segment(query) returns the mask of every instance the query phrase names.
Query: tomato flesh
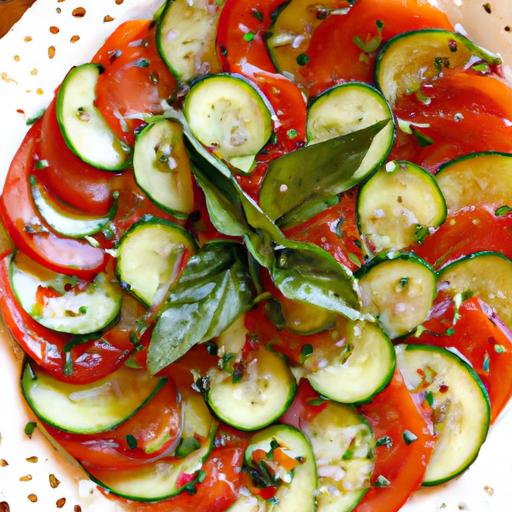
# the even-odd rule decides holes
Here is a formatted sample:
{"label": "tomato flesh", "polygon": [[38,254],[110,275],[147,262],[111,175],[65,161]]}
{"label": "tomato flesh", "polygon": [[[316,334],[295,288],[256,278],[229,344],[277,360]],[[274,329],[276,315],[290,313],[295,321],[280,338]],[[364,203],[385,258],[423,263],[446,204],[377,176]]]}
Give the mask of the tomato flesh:
{"label": "tomato flesh", "polygon": [[50,231],[43,223],[32,201],[29,177],[35,165],[35,149],[40,133],[41,125],[39,121],[29,131],[15,157],[8,172],[0,203],[0,211],[3,222],[7,230],[17,247],[39,263],[54,271],[86,278],[92,277],[105,267],[107,260],[105,253],[99,248],[93,247],[86,241],[64,238]]}
{"label": "tomato flesh", "polygon": [[438,346],[446,348],[454,347],[469,361],[487,389],[491,403],[491,422],[495,421],[512,396],[512,373],[510,369],[512,365],[512,333],[499,319],[489,306],[481,301],[476,297],[471,298],[462,303],[459,309],[460,316],[458,320],[454,320],[455,310],[453,301],[448,297],[441,298],[431,312],[429,320],[424,323],[425,332],[418,338],[413,338],[409,342]]}

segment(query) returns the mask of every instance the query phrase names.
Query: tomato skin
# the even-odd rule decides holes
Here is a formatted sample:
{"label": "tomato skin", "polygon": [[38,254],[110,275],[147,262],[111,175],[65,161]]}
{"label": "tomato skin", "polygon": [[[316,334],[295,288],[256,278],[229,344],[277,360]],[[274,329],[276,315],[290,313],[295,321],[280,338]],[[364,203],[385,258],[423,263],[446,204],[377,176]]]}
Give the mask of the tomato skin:
{"label": "tomato skin", "polygon": [[[180,436],[182,427],[181,401],[176,386],[170,379],[151,399],[146,405],[131,418],[114,430],[103,434],[95,435],[85,435],[69,434],[48,426],[45,427],[51,435],[74,457],[88,468],[105,469],[111,470],[133,468],[161,458],[176,446]],[[168,433],[169,438],[157,451],[148,454],[141,448],[144,444],[164,431]],[[137,442],[137,448],[131,449],[127,443],[127,435],[133,436]]]}
{"label": "tomato skin", "polygon": [[[433,309],[428,321],[424,323],[425,331],[420,337],[410,340],[411,343],[433,345],[446,348],[454,347],[469,361],[487,389],[491,403],[491,421],[493,424],[512,396],[512,373],[510,369],[512,365],[512,333],[499,319],[489,306],[476,297],[470,298],[459,307],[460,317],[454,324],[455,309],[452,298],[440,297]],[[446,331],[453,327],[453,334],[446,336]],[[497,352],[495,347],[499,347]]]}
{"label": "tomato skin", "polygon": [[143,113],[147,115],[162,113],[161,101],[170,97],[176,87],[176,80],[160,57],[156,45],[155,29],[149,20],[136,20],[123,23],[108,39],[92,60],[105,68],[98,81],[96,105],[118,137],[124,140],[128,145],[133,145],[135,140],[134,130],[144,122],[140,119],[124,119],[125,116]]}
{"label": "tomato skin", "polygon": [[48,161],[48,166],[37,173],[40,181],[58,197],[76,208],[93,215],[101,215],[106,214],[113,202],[112,194],[114,190],[112,182],[113,174],[109,172],[101,171],[85,163],[69,149],[61,133],[56,116],[56,100],[54,99],[42,118],[41,137],[37,150],[41,159]]}
{"label": "tomato skin", "polygon": [[[201,469],[207,474],[203,481],[196,485],[197,493],[192,495],[185,492],[167,501],[153,504],[139,504],[135,506],[135,512],[167,512],[171,510],[175,512],[224,512],[238,499],[241,483],[242,467],[244,450],[240,448],[215,448]],[[222,474],[222,479],[218,478]]]}
{"label": "tomato skin", "polygon": [[501,252],[512,259],[512,215],[495,216],[494,212],[495,208],[484,206],[479,206],[472,210],[462,210],[448,217],[444,224],[434,233],[428,236],[421,245],[417,244],[411,247],[412,251],[438,269],[457,259],[468,254],[481,251],[494,251]]}
{"label": "tomato skin", "polygon": [[[101,249],[92,247],[85,241],[64,238],[53,233],[43,224],[32,201],[29,180],[29,175],[33,168],[35,148],[40,132],[41,125],[39,121],[29,131],[15,157],[8,172],[0,202],[0,213],[4,224],[9,234],[18,248],[35,260],[52,270],[66,274],[73,275],[87,279],[93,276],[103,269],[108,261],[106,255]],[[32,233],[27,230],[26,226],[34,226],[36,232]]]}
{"label": "tomato skin", "polygon": [[[358,0],[346,15],[333,15],[320,24],[314,32],[308,51],[309,61],[302,69],[300,80],[309,90],[311,95],[315,95],[339,82],[356,80],[372,83],[373,78],[376,54],[369,55],[367,59],[360,59],[362,51],[354,42],[354,37],[360,37],[364,41],[368,41],[379,34],[375,23],[379,20],[383,22],[382,38],[383,42],[403,32],[425,28],[441,28],[452,30],[453,28],[446,15],[423,0]],[[344,52],[340,59],[340,51]]]}
{"label": "tomato skin", "polygon": [[[388,435],[393,441],[393,445],[389,448],[384,445],[376,447],[376,463],[373,482],[381,475],[388,479],[391,483],[389,487],[372,487],[354,511],[361,512],[396,512],[402,507],[412,493],[420,486],[435,443],[430,426],[421,413],[407,389],[401,375],[397,370],[387,388],[374,398],[372,402],[360,408],[360,412],[366,417],[372,426],[376,440]],[[404,442],[403,435],[404,430],[410,430],[419,438],[409,446]]]}

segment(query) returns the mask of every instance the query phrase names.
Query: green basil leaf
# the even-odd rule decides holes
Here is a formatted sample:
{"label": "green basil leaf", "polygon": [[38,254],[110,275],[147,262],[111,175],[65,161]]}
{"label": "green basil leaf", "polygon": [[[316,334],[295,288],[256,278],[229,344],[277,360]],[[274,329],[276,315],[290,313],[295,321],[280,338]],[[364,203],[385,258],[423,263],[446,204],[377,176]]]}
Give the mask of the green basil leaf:
{"label": "green basil leaf", "polygon": [[303,204],[287,213],[278,220],[278,224],[281,229],[288,229],[294,227],[303,223],[332,206],[338,204],[340,200],[337,194],[332,196],[313,199]]}
{"label": "green basil leaf", "polygon": [[287,241],[285,245],[276,249],[275,262],[271,272],[274,283],[287,298],[312,304],[340,314],[355,321],[367,317],[360,312],[360,303],[355,280],[350,272],[342,266],[327,252],[313,244]]}
{"label": "green basil leaf", "polygon": [[153,331],[148,353],[148,369],[155,374],[181,357],[196,344],[208,340],[224,331],[238,316],[250,308],[253,294],[251,289],[249,272],[238,244],[223,242],[213,242],[204,246],[190,261],[172,293]]}
{"label": "green basil leaf", "polygon": [[270,164],[261,189],[260,198],[261,207],[271,219],[276,220],[311,200],[338,194],[355,185],[353,174],[358,170],[374,139],[379,133],[390,121],[384,120],[367,128],[305,147],[272,161]]}

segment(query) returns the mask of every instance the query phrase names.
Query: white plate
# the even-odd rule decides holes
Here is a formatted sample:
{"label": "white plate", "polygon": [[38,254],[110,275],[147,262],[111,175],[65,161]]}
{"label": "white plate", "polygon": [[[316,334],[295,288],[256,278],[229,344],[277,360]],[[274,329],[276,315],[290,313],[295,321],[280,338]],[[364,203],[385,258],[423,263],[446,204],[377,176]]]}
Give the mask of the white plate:
{"label": "white plate", "polygon": [[[119,0],[38,0],[11,32],[0,41],[0,184],[4,180],[9,164],[27,129],[25,122],[49,103],[56,88],[69,68],[90,59],[101,43],[122,21],[150,16],[162,0],[125,0],[118,5]],[[11,512],[50,512],[56,509],[56,501],[66,497],[66,503],[61,510],[72,512],[77,504],[86,512],[111,512],[123,509],[99,494],[76,465],[54,450],[37,430],[29,441],[23,433],[25,424],[32,418],[23,404],[18,385],[19,361],[15,356],[4,327],[0,324],[0,457],[10,464],[5,467],[0,466],[0,501],[9,503]],[[404,508],[402,512],[506,512],[512,510],[512,414],[508,414],[492,429],[477,461],[462,477],[441,488],[417,493]],[[512,33],[504,30],[508,22],[512,27],[512,0],[491,0],[493,14],[487,14],[482,6],[484,0],[430,0],[447,10],[455,23],[459,23],[476,41],[502,54],[508,62],[512,62]],[[71,12],[78,7],[85,7],[85,17],[74,17]],[[51,488],[49,474],[55,475],[61,483],[55,488]],[[38,456],[38,463],[29,463],[26,458]],[[49,58],[49,47],[55,47],[55,57]],[[28,500],[29,494],[37,495],[36,504]],[[81,36],[78,42],[70,43],[71,36]],[[59,28],[57,35],[50,32],[52,25]],[[26,475],[33,477],[30,481],[19,481]],[[115,20],[104,22],[105,16],[110,16]]]}

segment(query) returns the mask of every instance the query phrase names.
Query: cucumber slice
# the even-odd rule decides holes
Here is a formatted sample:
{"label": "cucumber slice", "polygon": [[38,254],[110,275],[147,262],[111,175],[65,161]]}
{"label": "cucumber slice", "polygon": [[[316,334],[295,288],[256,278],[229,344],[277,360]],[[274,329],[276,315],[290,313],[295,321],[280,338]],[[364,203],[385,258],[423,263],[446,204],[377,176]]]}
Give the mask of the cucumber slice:
{"label": "cucumber slice", "polygon": [[300,461],[291,472],[287,472],[284,468],[280,467],[277,475],[279,479],[278,491],[275,496],[275,502],[267,502],[267,512],[314,512],[316,508],[315,503],[315,490],[317,486],[317,473],[315,460],[310,443],[303,433],[295,428],[288,425],[277,425],[257,433],[253,436],[245,454],[246,465],[254,469],[261,468],[261,464],[265,464],[265,459],[256,466],[253,461],[253,452],[262,450],[267,454],[272,453],[277,449],[281,449],[285,454],[294,459],[298,457]]}
{"label": "cucumber slice", "polygon": [[368,491],[375,464],[375,439],[370,425],[353,408],[330,402],[325,408],[304,426],[303,430],[311,441],[318,466],[319,486],[316,493],[317,497],[317,512],[348,512],[352,511]]}
{"label": "cucumber slice", "polygon": [[295,80],[300,81],[301,56],[306,54],[315,30],[326,18],[332,14],[346,13],[347,0],[291,0],[280,6],[272,15],[274,22],[271,28],[270,36],[267,40],[267,45],[270,55],[277,70],[284,74],[291,74]]}
{"label": "cucumber slice", "polygon": [[424,81],[437,79],[442,73],[444,68],[464,68],[479,60],[483,60],[491,64],[498,64],[502,62],[500,57],[480,47],[461,34],[439,29],[427,29],[403,33],[389,40],[380,51],[376,63],[375,80],[384,95],[392,105],[396,102],[397,98],[404,94],[412,94],[419,90]]}
{"label": "cucumber slice", "polygon": [[151,399],[166,382],[166,379],[151,377],[146,371],[134,370],[124,366],[104,379],[85,385],[75,385],[58,381],[42,370],[26,362],[23,370],[21,386],[24,397],[31,409],[42,421],[62,431],[80,434],[95,434],[113,429],[130,418]]}
{"label": "cucumber slice", "polygon": [[117,210],[117,202],[112,206],[107,215],[98,217],[87,216],[77,211],[66,205],[58,203],[55,199],[51,198],[44,188],[37,180],[35,176],[30,176],[31,190],[34,203],[37,209],[44,220],[51,228],[55,232],[70,238],[82,238],[93,235],[101,231],[113,218]]}
{"label": "cucumber slice", "polygon": [[436,273],[428,263],[413,254],[403,253],[394,255],[393,254],[375,258],[368,266],[361,269],[358,274],[362,303],[364,310],[379,319],[380,323],[392,339],[404,335],[411,331],[426,320],[437,293],[436,286],[437,282]]}
{"label": "cucumber slice", "polygon": [[131,157],[131,149],[118,139],[105,120],[99,110],[95,107],[97,81],[102,70],[101,66],[94,64],[85,64],[72,69],[65,78],[57,95],[57,120],[67,145],[80,159],[94,167],[109,171],[120,171],[129,165]]}
{"label": "cucumber slice", "polygon": [[212,148],[228,161],[234,158],[252,156],[257,154],[268,141],[272,133],[272,115],[267,102],[253,84],[238,75],[219,74],[205,77],[195,82],[185,100],[184,107],[185,116],[193,135],[206,147]]}
{"label": "cucumber slice", "polygon": [[451,295],[461,294],[468,295],[476,295],[495,309],[502,321],[512,328],[512,310],[509,305],[512,297],[512,261],[501,253],[491,252],[480,252],[459,259],[442,268],[439,273],[439,285],[442,290]]}
{"label": "cucumber slice", "polygon": [[222,10],[224,0],[217,0],[213,2],[206,0],[169,0],[162,14],[159,18],[156,39],[159,52],[164,61],[178,80],[188,81],[200,75],[222,71],[216,51],[216,36],[218,19]]}
{"label": "cucumber slice", "polygon": [[[200,448],[181,458],[174,458],[164,459],[131,469],[117,470],[99,470],[86,468],[92,480],[112,494],[138,502],[150,502],[163,500],[177,495],[186,490],[200,478],[200,471],[212,449],[217,425],[214,425],[206,438],[201,441]],[[194,480],[185,484],[181,478],[183,474],[194,475]]]}
{"label": "cucumber slice", "polygon": [[453,213],[463,208],[479,205],[489,205],[497,207],[508,205],[512,205],[512,155],[508,154],[492,152],[470,154],[442,166],[437,174],[436,179],[446,200],[449,212]]}
{"label": "cucumber slice", "polygon": [[120,312],[122,303],[122,293],[120,287],[105,273],[98,274],[92,282],[84,281],[75,277],[56,273],[45,268],[31,260],[22,253],[17,252],[11,260],[10,271],[11,285],[22,308],[37,322],[47,328],[55,331],[79,335],[84,335],[97,332],[105,328],[116,320]]}
{"label": "cucumber slice", "polygon": [[455,354],[441,347],[413,345],[401,345],[396,348],[399,367],[410,390],[414,392],[429,393],[433,400],[432,404],[434,428],[438,438],[423,481],[423,486],[432,486],[441,484],[455,477],[467,469],[477,457],[480,448],[486,438],[490,421],[490,404],[485,387],[471,367]]}
{"label": "cucumber slice", "polygon": [[287,328],[293,332],[303,335],[309,335],[325,331],[333,327],[336,321],[336,314],[323,308],[318,307],[310,304],[284,298],[280,298],[281,309],[285,322]]}
{"label": "cucumber slice", "polygon": [[293,400],[296,389],[296,382],[284,359],[278,354],[263,347],[252,354],[246,362],[241,377],[232,372],[222,370],[214,370],[210,376],[210,387],[207,397],[209,405],[216,415],[224,422],[241,430],[251,431],[263,428],[278,419],[287,409]]}
{"label": "cucumber slice", "polygon": [[307,123],[308,141],[312,144],[357,131],[371,126],[380,121],[386,120],[391,121],[375,138],[360,166],[352,178],[354,184],[358,183],[377,169],[385,162],[393,146],[395,135],[394,118],[391,110],[384,97],[376,89],[364,83],[350,82],[333,87],[317,97],[309,107]]}
{"label": "cucumber slice", "polygon": [[147,126],[137,137],[134,152],[133,163],[135,180],[139,186],[158,207],[177,217],[185,217],[193,211],[194,205],[193,189],[191,167],[183,140],[183,129],[180,123],[170,120],[162,120]]}
{"label": "cucumber slice", "polygon": [[185,254],[195,254],[195,244],[191,236],[181,227],[169,221],[150,216],[146,216],[131,227],[121,240],[118,251],[117,270],[120,281],[126,285],[133,294],[147,305],[155,304],[162,293],[177,279]]}
{"label": "cucumber slice", "polygon": [[386,387],[392,377],[395,367],[395,356],[393,346],[389,339],[379,327],[370,323],[346,321],[341,318],[327,346],[315,346],[313,353],[305,359],[304,366],[308,373],[307,378],[315,390],[322,395],[334,401],[345,403],[360,403],[369,401],[376,394]]}
{"label": "cucumber slice", "polygon": [[417,241],[421,242],[430,230],[442,224],[446,217],[446,204],[443,196],[434,178],[426,171],[413,163],[401,161],[397,162],[393,161],[388,163],[366,182],[360,189],[357,204],[357,210],[358,224],[361,232],[371,243],[375,248],[376,252],[387,250],[399,250],[412,244]]}

